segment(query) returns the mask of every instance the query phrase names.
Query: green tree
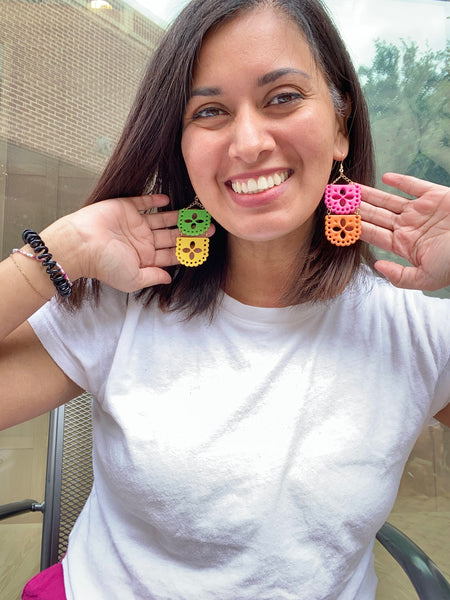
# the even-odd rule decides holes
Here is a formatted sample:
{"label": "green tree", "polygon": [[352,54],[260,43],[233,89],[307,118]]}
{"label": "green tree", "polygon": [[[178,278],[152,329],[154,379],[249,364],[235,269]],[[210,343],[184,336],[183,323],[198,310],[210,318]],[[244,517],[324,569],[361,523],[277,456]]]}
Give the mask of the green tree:
{"label": "green tree", "polygon": [[[450,43],[443,52],[434,52],[430,50],[420,53],[417,44],[401,42],[399,46],[376,39],[374,61],[370,67],[362,66],[358,71],[368,104],[375,144],[379,177],[386,171],[395,171],[412,175],[450,186],[450,111],[449,107],[450,87]],[[379,249],[374,250],[380,258],[390,259],[407,264],[407,262]],[[429,294],[450,298],[450,288]],[[381,180],[376,184],[382,188]]]}
{"label": "green tree", "polygon": [[369,104],[369,108],[373,117],[378,118],[383,117],[389,114],[397,114],[398,110],[399,80],[400,72],[399,68],[400,52],[396,46],[377,39],[375,42],[375,57],[372,67],[361,66],[358,73],[365,83],[363,88]]}
{"label": "green tree", "polygon": [[421,53],[416,43],[401,42],[400,47],[382,40],[376,40],[374,61],[370,67],[362,66],[358,71],[368,103],[377,154],[378,173],[391,170],[413,175],[450,186],[450,120],[449,103],[450,81],[450,43],[445,51],[435,52],[429,49]]}

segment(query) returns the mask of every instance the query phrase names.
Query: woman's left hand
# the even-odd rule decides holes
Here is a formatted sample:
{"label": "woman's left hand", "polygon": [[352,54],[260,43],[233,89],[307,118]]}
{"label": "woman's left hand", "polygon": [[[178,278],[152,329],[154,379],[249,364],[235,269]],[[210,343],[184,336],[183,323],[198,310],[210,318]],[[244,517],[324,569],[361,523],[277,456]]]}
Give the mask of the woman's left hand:
{"label": "woman's left hand", "polygon": [[392,173],[386,173],[383,177],[384,183],[414,197],[412,200],[362,185],[362,200],[360,210],[362,218],[362,232],[361,239],[382,249],[393,253],[408,260],[412,266],[405,266],[386,260],[378,260],[374,266],[397,287],[433,291],[450,285],[450,188],[409,176]]}

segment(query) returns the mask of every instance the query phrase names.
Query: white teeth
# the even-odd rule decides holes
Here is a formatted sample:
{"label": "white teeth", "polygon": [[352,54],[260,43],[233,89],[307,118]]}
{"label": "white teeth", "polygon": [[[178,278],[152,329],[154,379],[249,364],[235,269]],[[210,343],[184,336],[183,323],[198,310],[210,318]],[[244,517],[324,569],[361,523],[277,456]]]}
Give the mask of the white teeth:
{"label": "white teeth", "polygon": [[272,176],[264,177],[266,176],[260,176],[257,181],[255,179],[251,178],[246,181],[237,182],[232,182],[231,186],[234,192],[240,194],[252,194],[265,191],[284,182],[289,176],[289,172],[288,170],[278,173],[276,173]]}
{"label": "white teeth", "polygon": [[253,179],[249,179],[248,182],[248,191],[249,193],[253,193],[257,191],[258,190],[258,186],[256,181]]}
{"label": "white teeth", "polygon": [[269,185],[268,187],[267,179],[263,176],[262,176],[258,178],[258,189],[268,189]]}

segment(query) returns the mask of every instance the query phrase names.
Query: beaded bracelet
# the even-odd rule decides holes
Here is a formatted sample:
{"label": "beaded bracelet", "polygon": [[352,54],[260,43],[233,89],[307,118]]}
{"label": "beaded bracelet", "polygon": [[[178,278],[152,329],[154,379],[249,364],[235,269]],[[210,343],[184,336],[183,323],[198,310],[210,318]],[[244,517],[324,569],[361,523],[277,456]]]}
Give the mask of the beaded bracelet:
{"label": "beaded bracelet", "polygon": [[[12,254],[18,253],[22,255],[35,260],[41,262],[41,258],[39,256],[29,253],[17,248],[11,250]],[[60,264],[59,263],[55,261],[55,265],[61,272],[64,277],[69,283],[69,285],[72,285],[67,275]]]}
{"label": "beaded bracelet", "polygon": [[35,255],[26,252],[19,249],[13,249],[13,253],[17,252],[23,255],[41,262],[49,275],[52,282],[60,296],[67,297],[72,293],[72,283],[67,275],[60,265],[56,261],[52,260],[52,256],[49,252],[43,241],[37,233],[30,229],[25,229],[22,234],[22,238],[25,243],[31,246],[35,253]]}

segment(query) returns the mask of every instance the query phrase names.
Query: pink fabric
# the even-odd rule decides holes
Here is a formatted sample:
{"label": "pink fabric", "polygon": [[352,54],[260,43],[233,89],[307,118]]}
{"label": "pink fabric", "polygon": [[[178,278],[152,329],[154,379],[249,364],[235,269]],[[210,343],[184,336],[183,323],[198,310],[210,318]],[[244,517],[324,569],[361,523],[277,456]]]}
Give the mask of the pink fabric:
{"label": "pink fabric", "polygon": [[58,563],[39,573],[30,580],[26,585],[22,594],[22,600],[67,600],[65,592],[63,574],[63,569],[61,563]]}

